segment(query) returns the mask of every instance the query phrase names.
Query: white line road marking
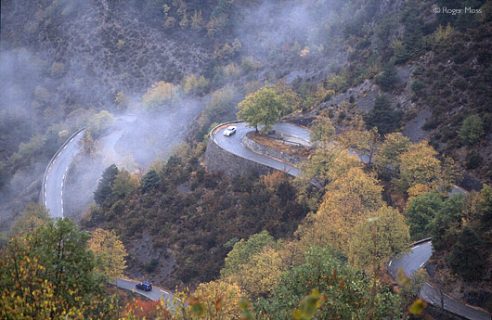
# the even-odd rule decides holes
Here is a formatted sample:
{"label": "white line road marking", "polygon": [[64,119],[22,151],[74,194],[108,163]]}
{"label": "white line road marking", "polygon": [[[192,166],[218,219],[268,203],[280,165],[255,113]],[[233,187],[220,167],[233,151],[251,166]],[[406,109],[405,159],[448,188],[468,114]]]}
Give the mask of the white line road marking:
{"label": "white line road marking", "polygon": [[391,259],[388,265],[390,267],[391,266],[393,261]]}
{"label": "white line road marking", "polygon": [[425,264],[425,262],[422,262],[419,267],[420,268],[422,268]]}

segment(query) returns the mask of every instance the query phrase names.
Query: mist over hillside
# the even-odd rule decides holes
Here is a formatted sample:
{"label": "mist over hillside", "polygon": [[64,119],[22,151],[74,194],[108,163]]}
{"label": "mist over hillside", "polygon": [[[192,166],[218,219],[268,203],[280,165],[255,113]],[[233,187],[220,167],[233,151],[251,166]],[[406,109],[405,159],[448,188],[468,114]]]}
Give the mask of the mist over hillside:
{"label": "mist over hillside", "polygon": [[[179,306],[184,318],[259,319],[408,319],[416,317],[440,319],[489,315],[492,308],[492,216],[492,77],[492,2],[483,0],[246,0],[2,0],[0,22],[0,251],[7,258],[0,262],[0,318],[75,315],[74,318],[182,318],[160,302],[150,302],[112,288],[115,279],[130,278],[124,290],[145,279],[154,283],[151,299],[159,299],[162,287],[186,302]],[[31,305],[27,285],[41,292],[40,302]],[[442,292],[458,308],[440,310]],[[64,257],[65,242],[72,250]]]}

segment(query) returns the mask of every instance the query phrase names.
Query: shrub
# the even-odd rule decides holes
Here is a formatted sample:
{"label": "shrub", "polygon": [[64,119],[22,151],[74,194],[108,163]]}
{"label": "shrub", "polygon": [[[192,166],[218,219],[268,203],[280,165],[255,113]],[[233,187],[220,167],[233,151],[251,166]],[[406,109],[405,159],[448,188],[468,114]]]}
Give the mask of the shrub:
{"label": "shrub", "polygon": [[482,157],[481,157],[479,152],[475,150],[469,152],[466,157],[466,168],[471,170],[474,169],[478,168],[482,162]]}
{"label": "shrub", "polygon": [[483,123],[481,119],[478,115],[470,115],[464,120],[459,131],[459,136],[462,141],[467,144],[471,145],[475,144],[480,141],[481,138],[484,134],[484,128]]}
{"label": "shrub", "polygon": [[209,85],[209,81],[203,76],[197,76],[193,74],[186,76],[183,80],[182,84],[183,90],[186,94],[196,94],[200,95],[205,93]]}
{"label": "shrub", "polygon": [[154,108],[172,101],[174,96],[178,93],[175,85],[171,83],[163,81],[159,81],[152,86],[142,97],[142,101],[146,106],[150,108]]}
{"label": "shrub", "polygon": [[383,91],[389,91],[395,88],[398,83],[398,77],[395,66],[394,65],[390,63],[385,66],[382,73],[377,77],[376,78],[376,83],[380,86]]}

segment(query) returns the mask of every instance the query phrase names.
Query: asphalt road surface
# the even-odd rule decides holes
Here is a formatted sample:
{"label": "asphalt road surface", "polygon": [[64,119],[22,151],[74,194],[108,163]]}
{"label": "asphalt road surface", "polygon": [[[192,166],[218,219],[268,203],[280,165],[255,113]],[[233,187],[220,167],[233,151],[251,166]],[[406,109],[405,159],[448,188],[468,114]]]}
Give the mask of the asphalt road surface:
{"label": "asphalt road surface", "polygon": [[[485,311],[462,303],[442,293],[439,289],[435,288],[427,282],[423,284],[419,293],[419,297],[431,304],[437,307],[442,307],[446,310],[467,319],[478,320],[491,320],[491,315]],[[410,252],[398,258],[393,259],[390,263],[388,267],[390,273],[395,279],[399,269],[402,269],[408,277],[412,277],[414,273],[425,265],[432,255],[432,243],[429,239],[429,241],[418,244],[412,247]]]}
{"label": "asphalt road surface", "polygon": [[81,131],[65,144],[57,154],[53,161],[49,165],[45,176],[43,192],[41,196],[41,201],[49,211],[51,217],[56,218],[63,218],[63,196],[64,184],[69,167],[80,150],[80,146],[79,143],[84,135],[84,131]]}
{"label": "asphalt road surface", "polygon": [[173,296],[171,293],[158,287],[153,287],[152,291],[145,291],[136,289],[136,284],[139,283],[138,281],[126,279],[118,279],[116,283],[117,287],[139,294],[150,299],[154,301],[160,301],[162,298],[168,305],[172,304]]}
{"label": "asphalt road surface", "polygon": [[[48,166],[46,173],[44,184],[43,193],[40,198],[42,202],[48,210],[51,218],[63,218],[63,193],[64,185],[67,173],[70,166],[79,152],[81,147],[80,143],[85,131],[83,130],[74,136],[59,150],[56,156]],[[172,301],[172,294],[162,288],[154,287],[152,291],[148,292],[136,289],[135,286],[138,282],[133,280],[125,279],[117,279],[116,285],[120,288],[135,292],[152,300],[157,301],[163,298],[167,301]],[[115,131],[114,135],[121,135],[119,131]]]}
{"label": "asphalt road surface", "polygon": [[[299,169],[290,164],[280,161],[280,160],[256,153],[245,147],[242,141],[248,132],[256,131],[254,128],[243,122],[229,124],[236,126],[237,131],[234,135],[227,137],[223,135],[224,130],[230,125],[224,125],[217,128],[212,134],[213,141],[220,147],[228,152],[238,156],[264,165],[284,172],[293,176],[298,176],[300,172]],[[285,140],[305,145],[310,145],[309,138],[309,130],[289,123],[279,123],[271,128],[283,136]]]}

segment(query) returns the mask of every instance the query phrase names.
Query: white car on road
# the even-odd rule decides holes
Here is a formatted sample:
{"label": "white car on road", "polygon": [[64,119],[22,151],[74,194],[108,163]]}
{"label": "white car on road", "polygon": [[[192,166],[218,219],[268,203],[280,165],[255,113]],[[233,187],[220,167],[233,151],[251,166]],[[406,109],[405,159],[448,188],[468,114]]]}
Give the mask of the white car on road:
{"label": "white car on road", "polygon": [[236,133],[237,128],[234,126],[228,126],[224,131],[223,133],[225,137],[226,135],[227,137],[232,135]]}

